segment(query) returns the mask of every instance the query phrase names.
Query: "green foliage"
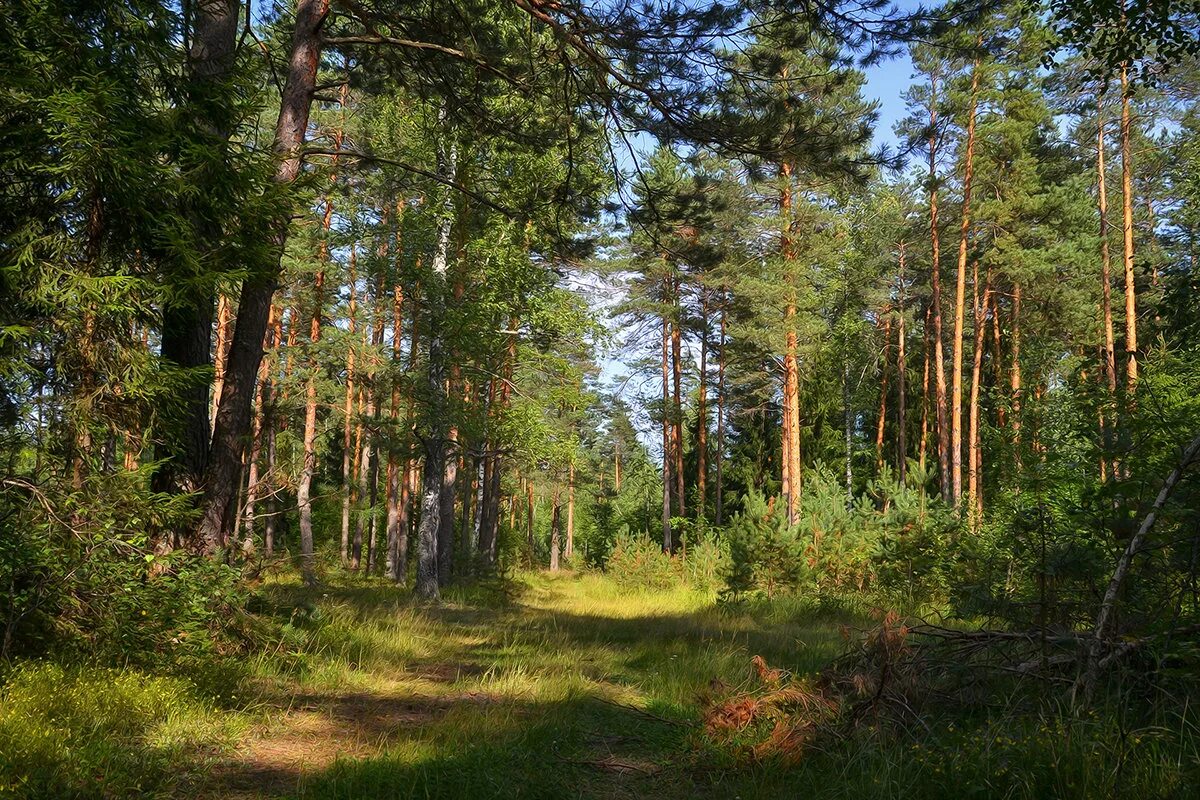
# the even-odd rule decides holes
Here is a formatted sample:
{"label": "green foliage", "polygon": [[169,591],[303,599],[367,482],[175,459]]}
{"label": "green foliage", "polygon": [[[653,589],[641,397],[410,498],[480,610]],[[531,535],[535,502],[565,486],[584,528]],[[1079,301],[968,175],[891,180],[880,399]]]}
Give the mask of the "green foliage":
{"label": "green foliage", "polygon": [[[146,492],[144,474],[121,471],[90,476],[78,490],[19,483],[7,498],[18,504],[5,523],[15,535],[2,537],[0,548],[0,580],[7,589],[0,597],[0,617],[4,622],[5,655],[54,652],[102,662],[182,669],[237,651],[254,622],[243,613],[250,593],[238,570],[216,560],[191,558],[186,552],[156,554],[156,532],[177,527],[192,513],[187,497]],[[58,506],[44,514],[52,496]]]}
{"label": "green foliage", "polygon": [[707,594],[717,591],[728,555],[724,546],[714,533],[705,530],[697,531],[684,540],[687,546],[674,555],[664,553],[660,543],[622,528],[617,534],[611,551],[605,563],[605,571],[621,584],[646,589],[663,590],[681,586]]}

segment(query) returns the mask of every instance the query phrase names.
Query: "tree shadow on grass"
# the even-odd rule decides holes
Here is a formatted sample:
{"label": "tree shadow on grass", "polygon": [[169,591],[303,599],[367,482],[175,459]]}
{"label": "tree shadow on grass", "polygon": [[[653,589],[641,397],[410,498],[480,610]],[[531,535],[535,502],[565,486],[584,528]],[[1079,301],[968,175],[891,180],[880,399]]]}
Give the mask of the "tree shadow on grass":
{"label": "tree shadow on grass", "polygon": [[677,795],[682,782],[690,784],[689,769],[680,759],[691,729],[584,697],[549,703],[502,703],[479,716],[461,717],[407,745],[400,743],[367,758],[338,760],[326,769],[303,776],[295,796],[304,800],[399,798],[555,798],[582,797],[627,798],[664,796],[664,787],[671,786],[670,795]]}

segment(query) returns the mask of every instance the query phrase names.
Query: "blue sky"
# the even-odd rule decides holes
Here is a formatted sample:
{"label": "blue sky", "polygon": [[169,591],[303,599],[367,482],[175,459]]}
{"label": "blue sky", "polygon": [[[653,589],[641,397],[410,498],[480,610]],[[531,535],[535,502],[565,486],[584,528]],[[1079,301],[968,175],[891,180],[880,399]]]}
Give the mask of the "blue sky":
{"label": "blue sky", "polygon": [[865,70],[867,81],[863,94],[880,102],[880,117],[875,132],[875,143],[896,146],[896,139],[893,132],[894,124],[905,115],[903,93],[911,83],[913,69],[911,61],[906,52]]}

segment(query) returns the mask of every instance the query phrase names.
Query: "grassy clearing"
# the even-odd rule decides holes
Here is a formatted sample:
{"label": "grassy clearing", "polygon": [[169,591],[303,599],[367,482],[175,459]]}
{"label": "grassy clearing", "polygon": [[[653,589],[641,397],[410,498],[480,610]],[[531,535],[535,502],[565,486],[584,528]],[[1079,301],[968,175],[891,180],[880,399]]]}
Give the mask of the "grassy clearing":
{"label": "grassy clearing", "polygon": [[1190,797],[1200,775],[1196,733],[1191,716],[1134,721],[1119,711],[1080,719],[1050,712],[1016,719],[982,710],[974,717],[930,717],[912,732],[873,733],[867,728],[844,739],[822,742],[797,766],[739,762],[728,749],[711,745],[697,724],[700,698],[716,680],[731,686],[750,686],[752,655],[799,675],[821,669],[842,647],[841,625],[870,625],[862,611],[794,601],[717,609],[711,597],[683,590],[636,591],[598,575],[526,575],[515,592],[486,587],[454,591],[441,607],[417,607],[393,587],[349,581],[314,591],[284,579],[265,587],[271,612],[279,615],[283,632],[275,644],[244,664],[245,672],[224,695],[178,678],[153,678],[131,672],[66,671],[48,666],[21,668],[7,678],[0,728],[5,793],[25,797],[167,796],[328,798],[457,797],[855,798],[1072,797]]}

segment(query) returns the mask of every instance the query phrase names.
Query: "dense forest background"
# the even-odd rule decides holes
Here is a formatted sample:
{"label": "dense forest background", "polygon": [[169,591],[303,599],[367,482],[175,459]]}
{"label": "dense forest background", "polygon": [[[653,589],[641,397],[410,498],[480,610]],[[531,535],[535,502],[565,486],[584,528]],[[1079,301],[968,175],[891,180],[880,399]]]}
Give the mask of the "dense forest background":
{"label": "dense forest background", "polygon": [[[1200,326],[1200,124],[1195,3],[970,3],[896,10],[886,4],[443,2],[316,0],[252,5],[233,0],[10,0],[0,10],[0,552],[1,682],[38,660],[176,673],[247,658],[281,638],[278,587],[370,586],[427,601],[512,590],[530,570],[601,574],[629,590],[693,591],[734,610],[798,597],[827,607],[890,608],[940,624],[901,623],[895,614],[847,652],[869,684],[827,678],[801,724],[767,691],[738,732],[771,722],[776,748],[781,713],[805,731],[858,723],[887,703],[910,726],[931,700],[918,675],[955,698],[1050,696],[1072,715],[1135,692],[1146,715],[1187,707],[1199,620]],[[904,52],[914,67],[893,149],[873,147],[879,107],[866,96],[864,69]],[[763,662],[764,687],[783,690]]]}

